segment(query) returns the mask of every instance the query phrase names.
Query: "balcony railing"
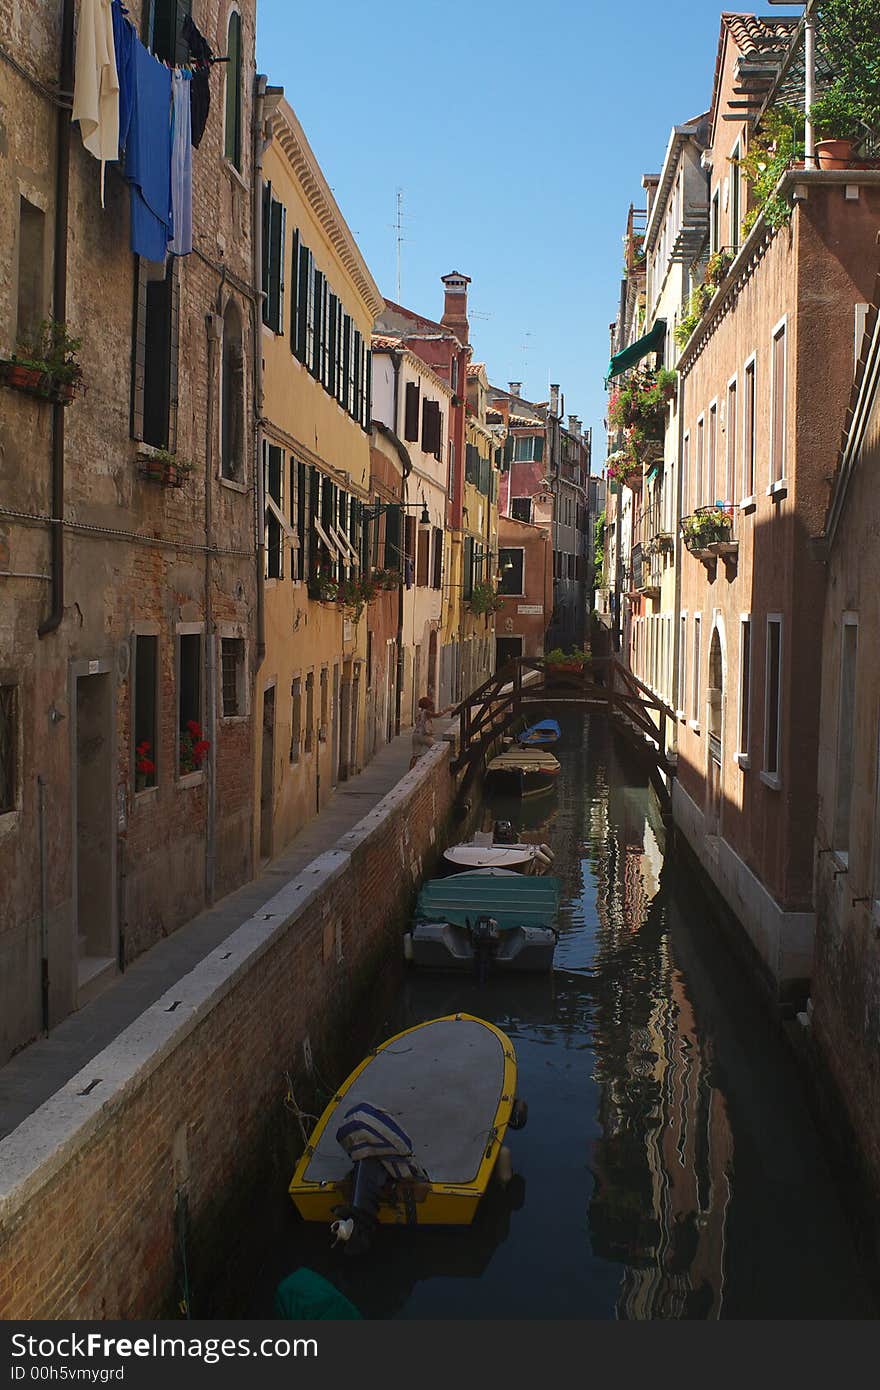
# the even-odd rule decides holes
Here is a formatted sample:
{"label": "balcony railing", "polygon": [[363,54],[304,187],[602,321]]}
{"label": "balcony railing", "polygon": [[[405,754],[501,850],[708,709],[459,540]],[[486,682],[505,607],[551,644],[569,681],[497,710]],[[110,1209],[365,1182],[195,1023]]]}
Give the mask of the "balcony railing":
{"label": "balcony railing", "polygon": [[698,507],[691,515],[682,518],[681,529],[684,545],[691,553],[701,560],[713,562],[720,556],[727,561],[735,560],[738,550],[738,541],[736,533],[737,507],[732,503],[723,503],[719,505]]}

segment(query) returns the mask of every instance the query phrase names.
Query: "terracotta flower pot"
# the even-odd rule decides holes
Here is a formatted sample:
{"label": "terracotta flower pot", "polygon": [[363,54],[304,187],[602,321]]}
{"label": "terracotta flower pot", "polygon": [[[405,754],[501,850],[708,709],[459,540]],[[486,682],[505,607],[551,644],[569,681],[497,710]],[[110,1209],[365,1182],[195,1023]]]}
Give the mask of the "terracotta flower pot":
{"label": "terracotta flower pot", "polygon": [[176,463],[166,463],[164,467],[164,472],[163,481],[168,486],[177,486],[178,482],[178,472]]}
{"label": "terracotta flower pot", "polygon": [[815,146],[818,164],[821,169],[847,169],[851,167],[853,160],[854,141],[850,139],[827,139],[817,141]]}
{"label": "terracotta flower pot", "polygon": [[43,375],[42,371],[38,368],[27,366],[17,363],[13,363],[9,366],[7,379],[10,385],[32,389],[39,388]]}
{"label": "terracotta flower pot", "polygon": [[163,460],[156,458],[149,458],[145,464],[145,470],[148,477],[153,480],[158,481],[164,481],[165,475],[165,464]]}

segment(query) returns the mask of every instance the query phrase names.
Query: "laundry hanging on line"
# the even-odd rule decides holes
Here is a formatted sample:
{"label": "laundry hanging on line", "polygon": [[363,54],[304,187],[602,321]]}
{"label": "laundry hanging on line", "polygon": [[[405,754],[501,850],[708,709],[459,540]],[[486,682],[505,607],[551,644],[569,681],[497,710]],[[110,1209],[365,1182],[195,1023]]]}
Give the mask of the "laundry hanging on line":
{"label": "laundry hanging on line", "polygon": [[100,184],[101,206],[104,207],[104,178],[106,161],[117,159],[119,144],[119,88],[110,0],[81,0],[76,43],[72,120],[79,120],[83,146],[101,163]]}

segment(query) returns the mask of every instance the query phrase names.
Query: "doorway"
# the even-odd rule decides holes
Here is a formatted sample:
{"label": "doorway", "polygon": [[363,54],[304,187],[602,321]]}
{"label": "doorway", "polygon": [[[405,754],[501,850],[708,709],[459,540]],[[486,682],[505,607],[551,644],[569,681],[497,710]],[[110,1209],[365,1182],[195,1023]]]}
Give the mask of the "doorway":
{"label": "doorway", "polygon": [[271,858],[273,849],[274,773],[275,689],[274,685],[265,689],[263,699],[261,762],[260,831],[260,854],[262,861]]}
{"label": "doorway", "polygon": [[438,639],[436,629],[431,628],[429,638],[427,692],[436,705],[438,703],[436,686],[437,676],[437,657]]}
{"label": "doorway", "polygon": [[115,970],[117,951],[115,908],[114,743],[114,687],[109,662],[90,661],[74,667],[74,726],[72,733],[75,766],[74,797],[75,877],[77,976],[80,1004],[84,1002],[82,991],[100,975]]}
{"label": "doorway", "polygon": [[352,662],[346,662],[343,666],[340,694],[338,779],[343,782],[350,776],[350,770],[351,721],[352,701]]}
{"label": "doorway", "polygon": [[523,640],[521,636],[512,637],[496,637],[496,671],[500,671],[504,665],[522,655]]}

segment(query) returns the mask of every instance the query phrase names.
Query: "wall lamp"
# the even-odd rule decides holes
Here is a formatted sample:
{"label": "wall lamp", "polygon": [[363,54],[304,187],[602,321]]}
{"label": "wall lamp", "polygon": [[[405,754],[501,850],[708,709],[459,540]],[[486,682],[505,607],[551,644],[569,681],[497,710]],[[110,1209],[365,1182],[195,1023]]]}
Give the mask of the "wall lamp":
{"label": "wall lamp", "polygon": [[362,517],[367,520],[374,520],[390,510],[398,509],[402,510],[421,507],[421,513],[419,519],[419,526],[427,528],[431,526],[431,519],[423,493],[420,502],[409,503],[395,502],[379,503],[369,507],[364,507],[362,511]]}

